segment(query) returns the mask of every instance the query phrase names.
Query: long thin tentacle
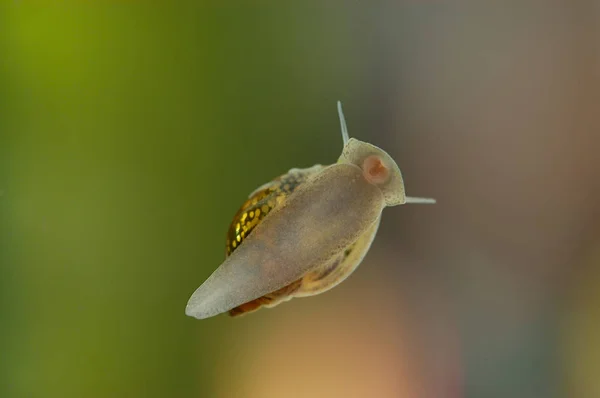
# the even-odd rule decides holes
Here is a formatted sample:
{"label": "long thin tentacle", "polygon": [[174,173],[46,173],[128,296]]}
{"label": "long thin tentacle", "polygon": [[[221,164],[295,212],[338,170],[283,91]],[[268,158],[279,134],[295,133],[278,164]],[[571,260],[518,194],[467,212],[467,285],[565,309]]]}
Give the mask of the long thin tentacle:
{"label": "long thin tentacle", "polygon": [[346,145],[349,140],[349,136],[347,127],[345,119],[342,108],[342,105],[340,101],[337,102],[337,106],[341,127],[341,129],[343,140],[344,147]]}

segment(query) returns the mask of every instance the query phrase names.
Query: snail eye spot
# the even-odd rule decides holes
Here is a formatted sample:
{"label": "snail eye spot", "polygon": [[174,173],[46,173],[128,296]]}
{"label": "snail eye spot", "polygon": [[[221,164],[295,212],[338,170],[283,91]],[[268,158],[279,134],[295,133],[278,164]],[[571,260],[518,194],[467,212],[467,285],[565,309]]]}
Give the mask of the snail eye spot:
{"label": "snail eye spot", "polygon": [[371,155],[364,160],[362,169],[364,177],[372,184],[381,184],[385,183],[388,179],[390,174],[389,170],[379,156]]}

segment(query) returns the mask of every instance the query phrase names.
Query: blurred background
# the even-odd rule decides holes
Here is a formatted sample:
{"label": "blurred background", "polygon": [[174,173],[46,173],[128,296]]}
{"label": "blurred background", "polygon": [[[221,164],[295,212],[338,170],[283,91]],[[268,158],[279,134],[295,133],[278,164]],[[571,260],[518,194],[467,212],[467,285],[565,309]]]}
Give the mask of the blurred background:
{"label": "blurred background", "polygon": [[[13,0],[0,5],[0,397],[433,397],[600,397],[600,7],[596,1],[508,1],[495,5],[479,2],[399,1],[234,5],[199,2],[159,4],[126,2],[44,4]],[[183,315],[188,296],[223,262],[228,223],[250,191],[291,168],[333,163],[342,151],[335,101],[342,100],[351,135],[386,149],[402,167],[408,195],[436,197],[438,205],[386,208],[380,232],[363,264],[347,281],[324,295],[296,300],[237,319],[224,315],[201,321]]]}

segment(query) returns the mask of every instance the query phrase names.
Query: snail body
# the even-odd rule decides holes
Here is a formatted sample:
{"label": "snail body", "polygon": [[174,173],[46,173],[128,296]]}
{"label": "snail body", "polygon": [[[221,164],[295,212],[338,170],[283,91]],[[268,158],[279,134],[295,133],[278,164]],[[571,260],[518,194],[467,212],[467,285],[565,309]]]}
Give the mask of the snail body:
{"label": "snail body", "polygon": [[226,312],[234,316],[254,311],[262,307],[271,307],[295,297],[311,296],[325,292],[342,282],[357,268],[369,249],[377,231],[384,207],[410,203],[435,203],[433,199],[414,198],[406,197],[401,172],[394,160],[383,150],[371,144],[349,137],[340,103],[338,103],[344,146],[337,163],[326,166],[318,165],[303,169],[294,169],[255,190],[234,217],[227,234],[226,259],[204,283],[193,293],[186,307],[186,315],[202,319]]}

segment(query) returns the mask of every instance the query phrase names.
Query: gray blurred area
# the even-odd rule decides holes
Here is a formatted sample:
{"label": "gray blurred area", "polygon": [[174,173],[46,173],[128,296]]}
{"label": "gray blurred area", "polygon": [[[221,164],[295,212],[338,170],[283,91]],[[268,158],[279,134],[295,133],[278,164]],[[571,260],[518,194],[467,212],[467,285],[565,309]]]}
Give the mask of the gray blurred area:
{"label": "gray blurred area", "polygon": [[[381,1],[368,3],[226,5],[214,2],[155,4],[87,4],[71,2],[47,7],[15,1],[0,7],[0,397],[357,397],[524,397],[600,397],[600,217],[600,5],[591,1],[513,1],[500,3],[423,1]],[[341,144],[335,101],[342,100],[351,135],[384,148],[400,164],[408,195],[437,198],[436,206],[410,205],[385,209],[380,232],[364,262],[348,280],[324,295],[291,301],[235,320],[224,315],[199,322],[183,314],[189,296],[223,260],[228,222],[251,190],[291,168],[332,163],[340,156]]]}
{"label": "gray blurred area", "polygon": [[[581,261],[593,240],[597,245],[600,168],[599,55],[598,7],[591,3],[555,2],[544,7],[524,6],[438,6],[422,7],[382,6],[374,15],[378,41],[385,44],[375,50],[374,83],[369,102],[383,145],[390,147],[404,171],[409,194],[434,196],[439,199],[435,209],[423,208],[390,212],[384,224],[385,241],[393,251],[405,250],[411,259],[388,271],[405,280],[416,319],[426,320],[416,328],[428,349],[425,364],[434,370],[441,357],[436,342],[444,339],[446,317],[455,318],[459,329],[465,395],[475,397],[531,397],[574,396],[561,389],[562,362],[557,351],[561,302],[569,289],[575,289]],[[441,390],[428,383],[432,396],[445,396]],[[438,311],[442,312],[440,317],[422,315]],[[448,370],[438,368],[439,378]]]}

